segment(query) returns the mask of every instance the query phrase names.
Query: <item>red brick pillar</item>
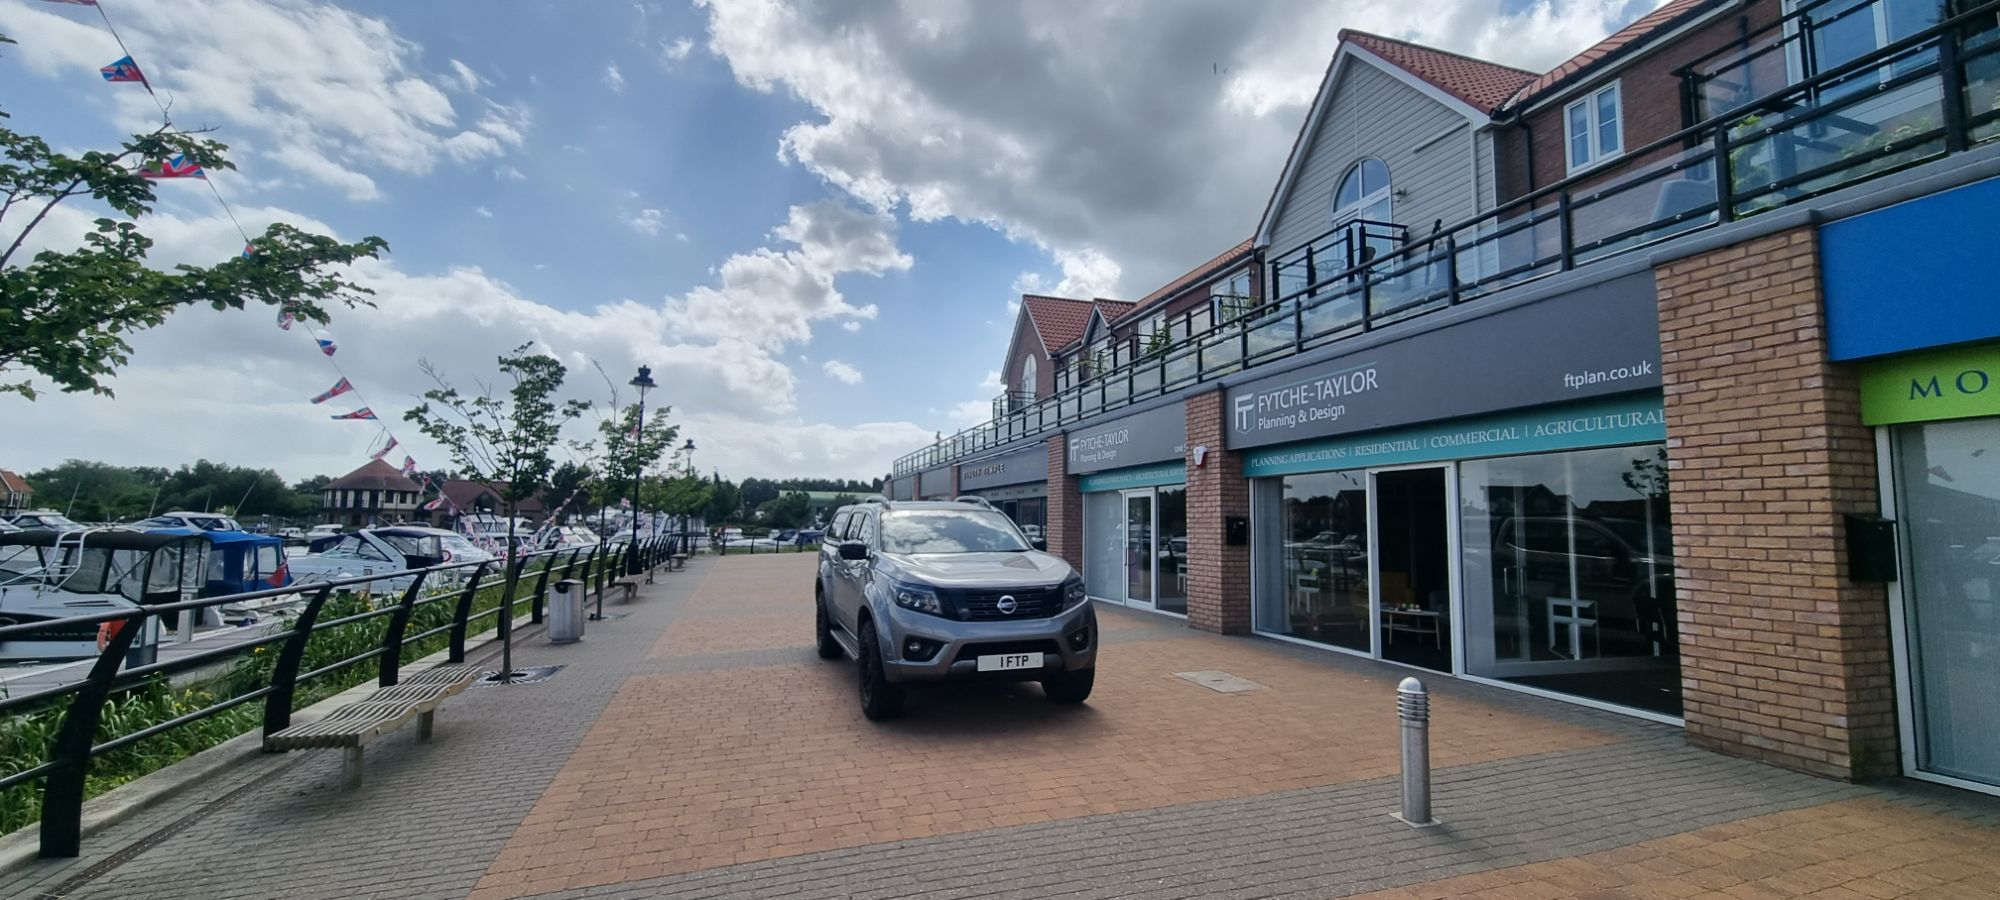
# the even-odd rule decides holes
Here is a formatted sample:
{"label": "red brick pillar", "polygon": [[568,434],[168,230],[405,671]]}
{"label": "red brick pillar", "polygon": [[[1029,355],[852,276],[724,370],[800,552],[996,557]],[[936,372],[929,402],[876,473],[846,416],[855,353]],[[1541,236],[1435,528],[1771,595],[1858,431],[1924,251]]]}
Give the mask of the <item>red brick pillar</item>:
{"label": "red brick pillar", "polygon": [[[1188,521],[1188,608],[1190,624],[1195,628],[1226,634],[1247,634],[1251,630],[1250,547],[1226,545],[1226,518],[1249,516],[1249,482],[1243,477],[1241,455],[1224,449],[1224,392],[1219,390],[1191,398],[1186,402],[1188,461],[1187,509]],[[1206,446],[1205,464],[1194,467],[1193,448]]]}
{"label": "red brick pillar", "polygon": [[1842,515],[1879,510],[1873,440],[1859,420],[1858,390],[1852,375],[1828,363],[1814,229],[1807,227],[1667,263],[1656,269],[1671,472],[1672,515],[1687,735],[1698,745],[1831,777],[1856,778],[1895,772],[1897,745],[1886,591],[1880,587],[1847,580]]}
{"label": "red brick pillar", "polygon": [[1082,534],[1082,501],[1076,477],[1067,472],[1067,436],[1058,434],[1047,440],[1048,466],[1048,490],[1046,520],[1046,538],[1049,552],[1062,557],[1080,573],[1083,569]]}

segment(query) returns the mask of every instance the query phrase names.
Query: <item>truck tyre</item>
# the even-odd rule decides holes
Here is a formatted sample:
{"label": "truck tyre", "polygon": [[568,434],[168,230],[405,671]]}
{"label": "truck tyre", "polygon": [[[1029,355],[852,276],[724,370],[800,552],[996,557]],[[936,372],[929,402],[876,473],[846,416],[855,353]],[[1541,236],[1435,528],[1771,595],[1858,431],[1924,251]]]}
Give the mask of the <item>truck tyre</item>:
{"label": "truck tyre", "polygon": [[831,633],[830,621],[822,598],[816,593],[816,622],[815,626],[816,650],[819,658],[829,660],[841,658],[844,654],[844,650]]}
{"label": "truck tyre", "polygon": [[1068,705],[1081,704],[1090,696],[1094,683],[1094,667],[1076,672],[1069,672],[1053,678],[1046,679],[1042,683],[1046,696],[1051,702]]}
{"label": "truck tyre", "polygon": [[871,623],[863,623],[859,637],[860,653],[859,665],[860,673],[859,694],[863,713],[869,720],[882,721],[898,718],[904,710],[904,687],[889,682],[886,676],[876,631]]}

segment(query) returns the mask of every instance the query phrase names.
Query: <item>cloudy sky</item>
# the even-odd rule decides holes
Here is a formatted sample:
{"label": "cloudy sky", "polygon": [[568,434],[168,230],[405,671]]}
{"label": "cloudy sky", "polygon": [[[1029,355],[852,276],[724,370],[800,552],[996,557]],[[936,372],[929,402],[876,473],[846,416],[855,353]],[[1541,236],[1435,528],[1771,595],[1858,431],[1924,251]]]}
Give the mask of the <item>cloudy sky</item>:
{"label": "cloudy sky", "polygon": [[[252,234],[279,220],[348,238],[381,235],[393,253],[352,273],[376,292],[376,309],[339,312],[330,330],[342,368],[425,468],[448,462],[400,419],[428,383],[418,364],[426,359],[465,384],[492,377],[497,354],[532,341],[569,363],[574,396],[609,401],[599,365],[621,383],[647,363],[663,387],[652,394],[699,445],[695,463],[729,477],[872,476],[930,437],[982,419],[1021,290],[1132,299],[1250,234],[1343,26],[1375,31],[1530,68],[1547,68],[1652,6],[1651,0],[1102,0],[697,0],[685,2],[186,0],[102,0],[181,126],[213,126],[240,168],[213,180]],[[27,472],[71,457],[156,466],[210,459],[274,468],[290,479],[353,469],[380,435],[305,402],[338,377],[301,331],[278,331],[268,313],[192,311],[140,336],[110,399],[47,392],[36,403],[0,396],[0,466]],[[96,69],[123,55],[91,9],[29,0],[0,0],[0,30],[20,43],[0,51],[0,99],[12,126],[76,153],[158,124],[160,112],[137,86],[104,84]],[[242,244],[214,197],[197,183],[165,183],[148,228],[159,264],[221,260]],[[43,226],[37,244],[72,243],[100,211],[78,206]]]}

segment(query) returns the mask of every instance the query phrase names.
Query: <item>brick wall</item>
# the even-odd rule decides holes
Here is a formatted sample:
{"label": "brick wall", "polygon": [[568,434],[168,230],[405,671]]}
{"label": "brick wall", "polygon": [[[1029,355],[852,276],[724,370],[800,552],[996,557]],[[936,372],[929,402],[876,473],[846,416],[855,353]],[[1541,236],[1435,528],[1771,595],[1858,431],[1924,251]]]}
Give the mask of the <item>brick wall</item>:
{"label": "brick wall", "polygon": [[[1225,519],[1249,516],[1249,485],[1242,473],[1241,455],[1224,449],[1224,393],[1219,390],[1188,399],[1186,404],[1188,457],[1187,509],[1188,513],[1188,613],[1192,627],[1225,634],[1245,634],[1251,630],[1250,575],[1250,547],[1225,545]],[[1207,446],[1205,465],[1193,467],[1192,447]]]}
{"label": "brick wall", "polygon": [[1881,587],[1847,581],[1841,514],[1876,512],[1879,507],[1872,438],[1859,420],[1857,388],[1852,375],[1827,363],[1814,230],[1802,228],[1663,265],[1656,270],[1659,294],[1687,734],[1698,745],[1832,777],[1851,778],[1893,773],[1897,768],[1887,596]]}
{"label": "brick wall", "polygon": [[1067,435],[1057,434],[1047,441],[1048,465],[1048,492],[1046,514],[1046,538],[1049,552],[1061,557],[1081,573],[1083,566],[1082,539],[1082,499],[1076,478],[1067,472]]}

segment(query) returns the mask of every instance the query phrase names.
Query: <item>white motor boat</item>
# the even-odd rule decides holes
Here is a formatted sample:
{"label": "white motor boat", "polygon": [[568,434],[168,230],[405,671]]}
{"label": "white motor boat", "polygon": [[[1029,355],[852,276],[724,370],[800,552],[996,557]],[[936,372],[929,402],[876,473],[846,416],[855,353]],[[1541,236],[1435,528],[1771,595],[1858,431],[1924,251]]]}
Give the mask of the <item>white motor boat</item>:
{"label": "white motor boat", "polygon": [[[0,535],[0,625],[31,624],[192,599],[200,595],[207,569],[208,542],[200,536],[183,533],[150,533],[121,529],[79,529],[66,532],[38,529]],[[60,660],[98,657],[99,625],[87,624],[0,638],[0,660]],[[158,617],[147,618],[127,665],[152,662],[162,625]]]}

